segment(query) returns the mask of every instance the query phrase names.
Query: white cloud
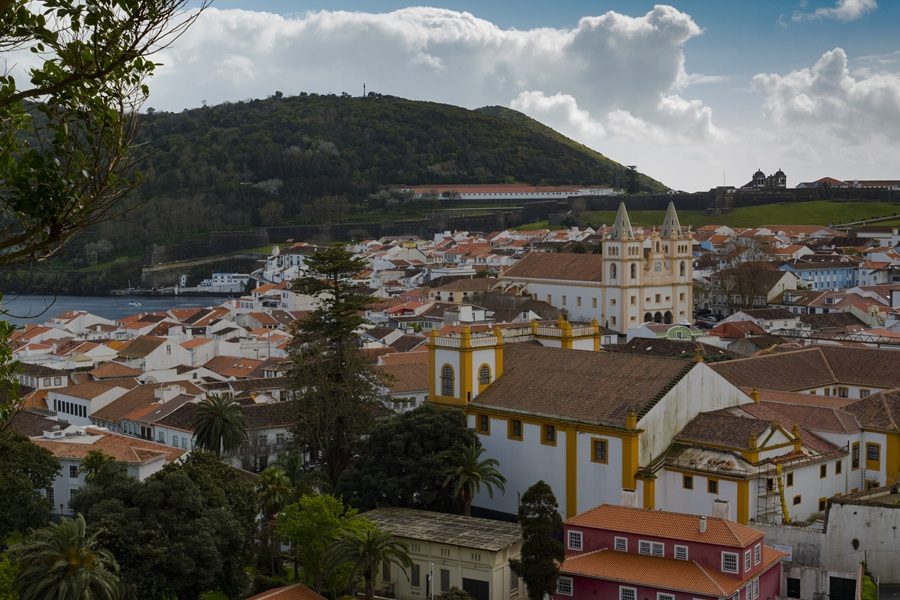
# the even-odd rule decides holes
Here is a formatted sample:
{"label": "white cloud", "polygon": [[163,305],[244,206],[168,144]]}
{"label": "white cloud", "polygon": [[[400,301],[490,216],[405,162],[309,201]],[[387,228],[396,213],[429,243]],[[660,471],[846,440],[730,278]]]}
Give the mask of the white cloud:
{"label": "white cloud", "polygon": [[841,21],[852,21],[860,18],[869,12],[874,11],[877,7],[877,0],[837,0],[835,6],[831,7],[821,7],[811,12],[796,11],[791,18],[795,21],[815,19],[833,19]]}
{"label": "white cloud", "polygon": [[794,71],[784,75],[772,74],[758,74],[752,79],[753,87],[763,96],[763,112],[779,126],[816,129],[820,132],[825,130],[847,143],[864,144],[876,139],[884,139],[900,143],[900,74],[883,71],[867,71],[854,74],[849,70],[847,55],[843,49],[837,48],[823,54],[811,68]]}

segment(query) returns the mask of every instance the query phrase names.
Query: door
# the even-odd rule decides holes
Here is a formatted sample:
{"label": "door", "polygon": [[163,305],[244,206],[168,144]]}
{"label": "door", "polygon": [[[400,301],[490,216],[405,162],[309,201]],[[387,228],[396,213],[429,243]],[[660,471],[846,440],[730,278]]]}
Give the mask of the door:
{"label": "door", "polygon": [[829,600],[854,600],[855,596],[856,581],[852,579],[836,577],[829,577]]}
{"label": "door", "polygon": [[463,590],[469,594],[475,600],[490,600],[490,585],[488,581],[476,580],[475,579],[463,578]]}

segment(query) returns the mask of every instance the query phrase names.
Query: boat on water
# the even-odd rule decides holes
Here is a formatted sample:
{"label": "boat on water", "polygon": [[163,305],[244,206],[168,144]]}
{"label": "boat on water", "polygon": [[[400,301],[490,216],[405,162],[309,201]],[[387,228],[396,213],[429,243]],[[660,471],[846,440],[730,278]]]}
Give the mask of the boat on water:
{"label": "boat on water", "polygon": [[128,302],[128,305],[132,307],[141,307],[142,305],[142,303],[138,301],[133,300]]}

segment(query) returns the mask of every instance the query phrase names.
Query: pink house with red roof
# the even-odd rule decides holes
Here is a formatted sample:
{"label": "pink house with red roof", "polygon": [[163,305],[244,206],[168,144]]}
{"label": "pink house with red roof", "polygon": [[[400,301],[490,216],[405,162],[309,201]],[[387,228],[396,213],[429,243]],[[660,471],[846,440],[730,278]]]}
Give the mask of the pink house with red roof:
{"label": "pink house with red roof", "polygon": [[560,569],[555,600],[574,598],[596,598],[626,600],[709,600],[726,598],[730,600],[773,600],[780,595],[781,577],[781,561],[786,554],[765,545],[762,532],[726,519],[610,505],[606,504],[566,520],[564,538],[566,557]]}

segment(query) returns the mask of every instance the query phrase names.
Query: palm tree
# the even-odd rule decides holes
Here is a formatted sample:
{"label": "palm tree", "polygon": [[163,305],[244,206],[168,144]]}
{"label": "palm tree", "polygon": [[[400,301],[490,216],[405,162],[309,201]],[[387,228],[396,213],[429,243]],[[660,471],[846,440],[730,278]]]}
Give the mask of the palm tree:
{"label": "palm tree", "polygon": [[255,487],[257,500],[263,519],[263,527],[262,538],[268,549],[270,574],[276,574],[276,558],[277,552],[274,521],[276,517],[293,498],[294,492],[290,479],[281,468],[273,466],[265,469],[259,476]]}
{"label": "palm tree", "polygon": [[101,450],[92,450],[87,453],[82,461],[81,467],[81,471],[85,473],[85,480],[89,483],[93,481],[103,466],[114,459]]}
{"label": "palm tree", "polygon": [[478,443],[464,446],[455,453],[452,458],[452,465],[446,472],[445,486],[453,484],[453,495],[459,499],[462,505],[464,515],[470,516],[473,498],[483,486],[492,499],[495,488],[505,492],[506,479],[497,469],[499,462],[494,458],[480,459],[485,449]]}
{"label": "palm tree", "polygon": [[215,452],[218,457],[224,451],[229,452],[237,450],[243,443],[246,437],[245,420],[240,404],[231,398],[224,398],[216,394],[210,394],[198,404],[193,417],[193,426],[196,442],[200,447]]}
{"label": "palm tree", "polygon": [[34,533],[18,548],[18,561],[22,568],[16,578],[16,584],[21,600],[42,600],[48,598],[59,600],[121,600],[124,596],[124,587],[119,577],[119,568],[111,552],[98,547],[97,537],[99,530],[87,535],[84,518],[79,514],[74,520],[66,518]]}
{"label": "palm tree", "polygon": [[372,600],[374,596],[374,586],[375,574],[380,565],[386,562],[398,564],[405,571],[414,565],[408,554],[408,547],[390,534],[372,525],[363,527],[347,531],[330,545],[327,560],[333,569],[348,562],[352,566],[349,581],[355,584],[361,577],[364,581],[365,595],[366,600]]}

